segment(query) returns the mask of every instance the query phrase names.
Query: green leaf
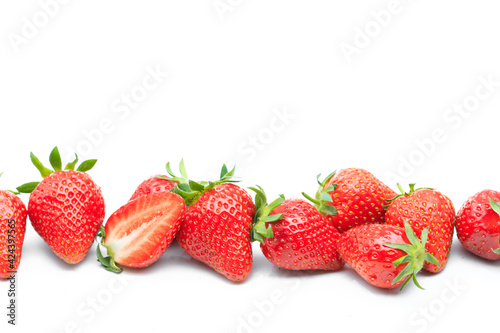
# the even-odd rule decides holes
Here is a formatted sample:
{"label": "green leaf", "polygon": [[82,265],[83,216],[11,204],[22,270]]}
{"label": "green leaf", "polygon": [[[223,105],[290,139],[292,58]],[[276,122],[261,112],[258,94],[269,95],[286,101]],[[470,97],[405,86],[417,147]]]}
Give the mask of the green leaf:
{"label": "green leaf", "polygon": [[97,259],[106,270],[115,273],[120,273],[124,270],[123,269],[117,266],[112,257],[104,257],[101,252],[99,244],[97,246],[96,252],[98,259]]}
{"label": "green leaf", "polygon": [[181,175],[183,178],[183,179],[187,181],[188,179],[187,173],[183,159],[182,158],[179,164],[179,168]]}
{"label": "green leaf", "polygon": [[223,164],[220,175],[220,179],[223,179],[226,175],[228,172],[227,166],[224,164]]}
{"label": "green leaf", "polygon": [[39,171],[42,177],[43,179],[52,173],[53,173],[53,171],[45,167],[33,153],[30,153],[30,157],[32,162]]}
{"label": "green leaf", "polygon": [[264,239],[262,235],[258,233],[254,230],[252,230],[252,241],[257,241],[261,243],[262,244],[264,244]]}
{"label": "green leaf", "polygon": [[334,206],[328,205],[327,206],[326,204],[322,206],[320,210],[321,213],[331,215],[337,215],[337,210]]}
{"label": "green leaf", "polygon": [[392,283],[393,284],[394,284],[400,281],[405,277],[411,274],[412,274],[412,268],[410,264],[407,264],[403,270],[395,277]]}
{"label": "green leaf", "polygon": [[[96,250],[97,259],[106,270],[115,273],[120,273],[122,272],[122,268],[118,267],[115,262],[112,256],[104,257],[101,252],[100,248],[100,244],[98,242]],[[101,225],[96,237],[100,237],[101,239],[100,243],[105,247],[107,246],[104,244],[105,234],[105,229],[103,225]]]}
{"label": "green leaf", "polygon": [[499,254],[500,256],[500,248],[496,249],[492,249],[495,254]]}
{"label": "green leaf", "polygon": [[493,209],[496,214],[500,216],[500,204],[496,202],[489,197],[488,198],[488,199],[492,209]]}
{"label": "green leaf", "polygon": [[206,188],[202,185],[194,181],[189,180],[189,186],[192,190],[197,191],[204,191],[205,189]]}
{"label": "green leaf", "polygon": [[396,267],[401,264],[404,263],[411,262],[413,259],[410,255],[406,255],[406,256],[401,257],[393,262],[393,265]]}
{"label": "green leaf", "polygon": [[302,194],[303,196],[314,204],[318,206],[322,203],[318,200],[314,198],[313,198],[304,192],[302,192]]}
{"label": "green leaf", "polygon": [[420,244],[420,241],[413,230],[410,224],[406,221],[404,221],[404,224],[406,235],[412,245],[416,246],[416,245]]}
{"label": "green leaf", "polygon": [[329,202],[333,202],[332,198],[331,198],[330,194],[326,193],[322,193],[320,199],[322,201]]}
{"label": "green leaf", "polygon": [[319,181],[319,178],[321,174],[320,173],[317,177],[318,183],[321,187],[324,187],[336,173],[336,170],[334,171],[327,176],[323,181]]}
{"label": "green leaf", "polygon": [[[239,182],[239,180],[235,180],[231,179],[234,177],[235,171],[235,167],[237,166],[234,166],[230,171],[225,173],[223,177],[222,176],[219,182],[216,182],[217,185],[220,184],[220,181],[227,182]],[[224,170],[224,167],[226,167],[224,164],[223,169]],[[223,170],[222,172],[221,170],[221,176],[223,172]],[[226,169],[227,171],[227,168]]]}
{"label": "green leaf", "polygon": [[[416,278],[416,275],[414,274],[412,274],[412,278],[414,283],[419,289],[424,290],[424,289],[425,288],[421,287]],[[404,288],[404,284],[403,286],[401,289],[402,291],[402,288]]]}
{"label": "green leaf", "polygon": [[270,239],[268,238],[273,238],[273,230],[271,226],[268,226],[265,233],[264,232],[263,237],[267,238]]}
{"label": "green leaf", "polygon": [[424,229],[421,234],[421,243],[425,248],[425,246],[427,242],[428,237],[429,227],[428,227],[424,228]]}
{"label": "green leaf", "polygon": [[74,170],[74,168],[75,168],[78,161],[78,156],[75,152],[75,160],[69,163],[65,166],[65,170]]}
{"label": "green leaf", "polygon": [[430,253],[426,253],[425,257],[425,261],[427,261],[428,262],[436,265],[439,266],[441,265],[435,256]]}
{"label": "green leaf", "polygon": [[32,193],[38,185],[41,182],[28,182],[30,183],[26,183],[16,188],[18,192],[23,193]]}
{"label": "green leaf", "polygon": [[166,165],[166,169],[168,173],[170,176],[175,178],[176,177],[172,170],[170,166],[170,162],[169,161]]}
{"label": "green leaf", "polygon": [[388,243],[387,243],[382,244],[388,247],[401,250],[407,253],[409,253],[413,247],[409,244]]}
{"label": "green leaf", "polygon": [[61,171],[62,169],[62,163],[61,159],[60,154],[57,147],[54,147],[49,157],[49,159],[50,163],[54,170],[55,171]]}
{"label": "green leaf", "polygon": [[254,217],[254,223],[258,217],[261,216],[260,210],[266,206],[267,206],[267,197],[263,189],[263,188],[258,185],[255,186],[257,187],[248,187],[248,188],[256,193],[255,198],[255,203],[257,212],[256,213]]}
{"label": "green leaf", "polygon": [[407,279],[406,279],[404,283],[402,285],[400,289],[400,290],[404,290],[403,289],[408,283],[411,279],[409,278]]}
{"label": "green leaf", "polygon": [[276,214],[274,215],[270,215],[266,217],[263,218],[263,222],[267,223],[270,222],[275,222],[279,220],[283,217],[283,214]]}
{"label": "green leaf", "polygon": [[105,267],[110,265],[110,257],[104,257],[101,252],[99,244],[97,246],[96,253],[98,260],[98,261],[102,263]]}
{"label": "green leaf", "polygon": [[323,190],[324,194],[328,194],[329,195],[330,199],[331,202],[331,196],[329,194],[331,192],[335,191],[335,190],[337,186],[337,184],[334,184],[330,186]]}
{"label": "green leaf", "polygon": [[92,169],[96,163],[98,161],[95,159],[89,159],[91,160],[87,160],[81,163],[76,171],[82,172],[86,172]]}

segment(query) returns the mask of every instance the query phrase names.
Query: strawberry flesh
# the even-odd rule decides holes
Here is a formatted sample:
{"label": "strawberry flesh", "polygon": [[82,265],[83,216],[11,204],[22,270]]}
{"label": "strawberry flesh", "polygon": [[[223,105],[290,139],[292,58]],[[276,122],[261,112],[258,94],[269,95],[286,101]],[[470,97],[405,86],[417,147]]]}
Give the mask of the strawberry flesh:
{"label": "strawberry flesh", "polygon": [[139,268],[148,266],[154,262],[161,256],[171,243],[182,221],[186,207],[183,200],[178,194],[167,192],[145,195],[127,203],[110,216],[105,227],[105,238],[104,243],[115,262],[125,266]]}

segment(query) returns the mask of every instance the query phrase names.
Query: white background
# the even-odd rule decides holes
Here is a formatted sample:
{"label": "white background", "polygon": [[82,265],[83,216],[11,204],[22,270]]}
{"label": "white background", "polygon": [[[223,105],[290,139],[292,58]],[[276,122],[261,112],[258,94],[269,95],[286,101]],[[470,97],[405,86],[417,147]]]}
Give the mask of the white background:
{"label": "white background", "polygon": [[[191,178],[201,180],[215,176],[223,163],[236,164],[243,186],[262,185],[272,198],[282,192],[288,197],[299,197],[302,190],[314,194],[316,175],[347,167],[364,167],[394,188],[397,181],[434,187],[450,197],[458,209],[468,197],[485,188],[500,189],[498,174],[498,137],[500,81],[499,5],[492,1],[400,1],[398,6],[388,1],[302,1],[222,0],[218,11],[212,1],[74,1],[49,7],[50,17],[43,10],[40,1],[4,1],[0,5],[0,131],[2,138],[0,158],[1,188],[12,188],[40,177],[28,158],[31,150],[47,164],[50,150],[58,144],[66,163],[72,151],[99,161],[90,173],[105,195],[107,217],[126,202],[140,181],[164,170],[164,165],[184,158]],[[403,332],[469,330],[480,331],[497,326],[498,262],[486,262],[466,252],[455,237],[448,265],[439,275],[419,274],[425,292],[411,285],[403,292],[379,290],[367,284],[348,267],[338,272],[285,272],[268,263],[255,243],[253,272],[244,283],[234,284],[185,254],[175,243],[158,262],[144,270],[127,270],[118,277],[101,268],[95,258],[95,245],[84,261],[72,267],[59,260],[28,224],[18,280],[18,327],[6,325],[7,282],[0,283],[0,332],[71,332],[73,324],[81,332],[127,331],[158,332],[253,332],[348,331]],[[154,89],[141,96],[143,80],[148,78],[148,69],[169,72]],[[135,93],[141,101],[127,109],[120,99]],[[373,13],[387,13],[388,7],[393,13],[378,24]],[[349,45],[357,51],[349,56],[341,50]],[[481,82],[488,79],[495,83],[488,88]],[[455,111],[454,105],[464,108],[463,116]],[[436,132],[439,140],[430,141]]]}

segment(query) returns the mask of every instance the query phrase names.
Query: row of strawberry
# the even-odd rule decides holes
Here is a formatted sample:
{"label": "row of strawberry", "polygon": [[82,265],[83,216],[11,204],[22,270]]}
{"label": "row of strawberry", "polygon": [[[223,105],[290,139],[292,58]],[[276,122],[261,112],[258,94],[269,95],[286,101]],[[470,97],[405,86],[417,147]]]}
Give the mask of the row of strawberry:
{"label": "row of strawberry", "polygon": [[[420,287],[415,277],[421,269],[436,273],[444,268],[448,258],[455,228],[460,242],[470,251],[481,257],[492,260],[500,259],[500,192],[489,190],[478,193],[465,202],[457,215],[450,199],[439,192],[428,188],[416,189],[412,183],[408,193],[397,194],[366,170],[351,168],[332,173],[322,181],[318,179],[319,189],[314,198],[304,194],[311,203],[301,199],[287,199],[282,195],[269,204],[264,190],[259,186],[248,188],[256,193],[254,201],[246,190],[235,184],[234,171],[223,166],[219,180],[211,182],[189,180],[182,160],[179,167],[181,176],[175,175],[167,163],[167,176],[154,176],[141,183],[128,202],[111,215],[103,227],[105,208],[102,192],[87,173],[97,160],[83,161],[75,171],[79,158],[63,167],[57,147],[52,150],[49,158],[52,169],[48,169],[31,153],[31,159],[44,179],[22,185],[15,191],[0,191],[0,278],[9,278],[19,267],[28,214],[34,229],[60,258],[70,264],[77,264],[86,256],[96,236],[108,254],[104,256],[97,245],[97,258],[107,270],[118,273],[125,267],[141,268],[151,265],[163,254],[175,238],[187,253],[233,281],[243,281],[250,275],[253,260],[251,242],[258,241],[264,255],[271,263],[284,269],[301,270],[339,270],[346,263],[370,284],[383,288],[404,287],[411,279]],[[30,193],[28,210],[15,194]]]}

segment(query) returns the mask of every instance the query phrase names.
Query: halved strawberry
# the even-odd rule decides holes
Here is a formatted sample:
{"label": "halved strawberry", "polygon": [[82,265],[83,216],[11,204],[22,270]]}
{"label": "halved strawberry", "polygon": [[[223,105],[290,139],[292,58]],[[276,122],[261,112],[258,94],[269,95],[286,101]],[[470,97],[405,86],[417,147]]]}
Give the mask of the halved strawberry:
{"label": "halved strawberry", "polygon": [[161,192],[142,196],[127,203],[110,216],[105,226],[100,229],[101,244],[106,247],[109,257],[103,257],[98,244],[97,251],[98,260],[107,270],[118,273],[123,270],[115,264],[136,268],[146,267],[155,262],[165,251],[171,243],[180,227],[186,208],[184,201],[179,195],[168,192]]}

